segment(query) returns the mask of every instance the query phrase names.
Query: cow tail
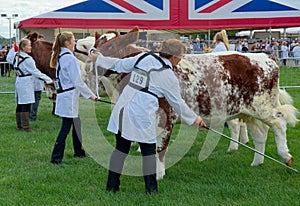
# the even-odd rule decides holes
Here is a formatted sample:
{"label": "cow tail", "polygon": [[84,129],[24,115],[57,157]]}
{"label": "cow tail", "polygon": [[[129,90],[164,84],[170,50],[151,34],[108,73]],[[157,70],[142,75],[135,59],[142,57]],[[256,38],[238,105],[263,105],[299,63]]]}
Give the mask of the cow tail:
{"label": "cow tail", "polygon": [[277,109],[279,112],[279,113],[283,115],[283,117],[287,123],[293,126],[295,126],[298,121],[297,116],[299,112],[293,105],[293,100],[291,96],[284,90],[279,89],[279,100],[281,104],[281,105],[277,107]]}
{"label": "cow tail", "polygon": [[279,99],[281,104],[286,104],[293,105],[293,100],[292,98],[285,90],[279,89]]}
{"label": "cow tail", "polygon": [[293,126],[295,126],[298,121],[297,116],[299,112],[298,111],[293,105],[285,104],[286,105],[282,105],[278,107],[277,106],[277,111],[280,113],[277,113],[283,115],[283,117],[287,123]]}

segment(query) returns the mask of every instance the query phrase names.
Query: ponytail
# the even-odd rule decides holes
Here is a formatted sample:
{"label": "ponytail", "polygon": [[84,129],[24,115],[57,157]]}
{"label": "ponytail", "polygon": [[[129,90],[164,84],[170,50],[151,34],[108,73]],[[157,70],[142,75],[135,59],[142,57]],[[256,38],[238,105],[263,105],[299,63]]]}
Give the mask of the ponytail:
{"label": "ponytail", "polygon": [[221,42],[219,41],[223,42],[228,52],[230,49],[228,38],[226,32],[226,30],[221,30],[220,32],[216,33],[216,35],[214,37],[214,41],[217,42]]}
{"label": "ponytail", "polygon": [[67,41],[71,41],[71,40],[74,36],[72,32],[61,32],[63,33],[58,33],[55,38],[52,49],[52,53],[50,61],[50,67],[55,68],[56,68],[56,66],[60,52],[62,47],[65,47],[65,42]]}

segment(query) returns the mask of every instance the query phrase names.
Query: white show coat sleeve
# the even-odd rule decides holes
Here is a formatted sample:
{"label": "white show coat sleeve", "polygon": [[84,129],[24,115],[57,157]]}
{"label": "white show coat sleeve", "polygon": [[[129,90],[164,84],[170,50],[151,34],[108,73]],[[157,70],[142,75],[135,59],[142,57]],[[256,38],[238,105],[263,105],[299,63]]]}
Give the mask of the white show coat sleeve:
{"label": "white show coat sleeve", "polygon": [[[72,82],[72,84],[65,87],[63,88],[69,88],[73,85],[74,86],[75,86],[83,97],[87,99],[95,97],[93,93],[86,84],[85,84],[80,75],[80,64],[79,64],[77,59],[75,57],[70,61],[66,61],[67,64],[70,64],[66,67],[69,68],[75,68],[73,69],[69,69],[68,75],[69,73],[69,80],[73,81]],[[65,63],[64,62],[62,59],[61,64]],[[61,75],[61,74],[62,73],[58,74]],[[65,56],[67,56],[66,54]]]}
{"label": "white show coat sleeve", "polygon": [[16,53],[14,49],[15,48],[11,48],[8,53],[6,59],[7,62],[11,64],[13,64],[13,61]]}
{"label": "white show coat sleeve", "polygon": [[107,69],[118,72],[119,73],[129,73],[134,69],[134,65],[138,59],[143,53],[142,54],[136,55],[136,56],[123,59],[116,58],[110,57],[104,57],[104,56],[100,54],[97,59],[96,62],[96,66],[99,66],[105,69]]}
{"label": "white show coat sleeve", "polygon": [[168,102],[174,109],[178,115],[180,115],[184,122],[185,122],[189,125],[192,125],[196,119],[197,115],[196,113],[191,110],[182,98],[180,92],[181,91],[178,79],[175,75],[172,70],[166,70],[161,73],[159,77],[155,79],[155,85],[160,85],[155,89],[164,95]]}
{"label": "white show coat sleeve", "polygon": [[35,62],[32,57],[31,57],[27,59],[21,64],[26,64],[26,70],[30,73],[37,78],[44,80],[47,84],[49,84],[53,82],[51,78],[44,74],[40,72],[37,68],[35,64]]}

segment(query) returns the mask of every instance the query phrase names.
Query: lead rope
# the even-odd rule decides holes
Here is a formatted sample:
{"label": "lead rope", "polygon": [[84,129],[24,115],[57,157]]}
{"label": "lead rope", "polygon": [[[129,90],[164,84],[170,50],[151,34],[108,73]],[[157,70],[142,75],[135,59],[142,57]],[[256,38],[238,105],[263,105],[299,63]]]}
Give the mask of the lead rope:
{"label": "lead rope", "polygon": [[96,88],[95,91],[96,89],[96,94],[98,98],[98,99],[97,101],[106,103],[111,104],[115,104],[115,103],[108,101],[104,100],[103,101],[99,95],[99,85],[98,80],[99,82],[98,78],[99,79],[97,67],[95,63],[93,63],[93,66],[95,70],[95,79],[96,83],[95,81]]}

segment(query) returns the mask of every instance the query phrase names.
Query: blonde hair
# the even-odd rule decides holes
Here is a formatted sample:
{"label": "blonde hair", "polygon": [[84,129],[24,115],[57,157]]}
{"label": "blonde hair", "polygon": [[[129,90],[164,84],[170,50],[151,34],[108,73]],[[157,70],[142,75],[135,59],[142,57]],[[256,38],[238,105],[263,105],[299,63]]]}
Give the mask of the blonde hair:
{"label": "blonde hair", "polygon": [[169,39],[163,42],[162,41],[161,47],[159,51],[160,56],[161,56],[168,59],[172,57],[173,56],[181,56],[181,55],[186,53],[186,48],[184,44],[179,40],[175,39]]}
{"label": "blonde hair", "polygon": [[71,41],[71,40],[74,36],[72,32],[61,32],[63,33],[58,33],[55,38],[52,49],[52,53],[50,61],[50,67],[55,68],[56,68],[56,66],[60,52],[62,47],[65,47],[65,42],[67,41]]}
{"label": "blonde hair", "polygon": [[19,63],[20,52],[23,51],[21,52],[25,52],[24,49],[26,46],[27,45],[31,43],[32,42],[28,39],[25,38],[21,40],[20,41],[18,46],[19,48],[17,55],[18,58],[17,61]]}
{"label": "blonde hair", "polygon": [[24,48],[25,48],[27,44],[31,43],[32,42],[28,39],[24,38],[25,39],[20,40],[19,45],[19,49],[18,53],[20,53],[20,51],[23,51],[24,53]]}
{"label": "blonde hair", "polygon": [[221,42],[219,41],[223,42],[228,52],[230,49],[229,43],[227,35],[226,30],[221,30],[221,31],[215,34],[214,38],[214,42]]}

